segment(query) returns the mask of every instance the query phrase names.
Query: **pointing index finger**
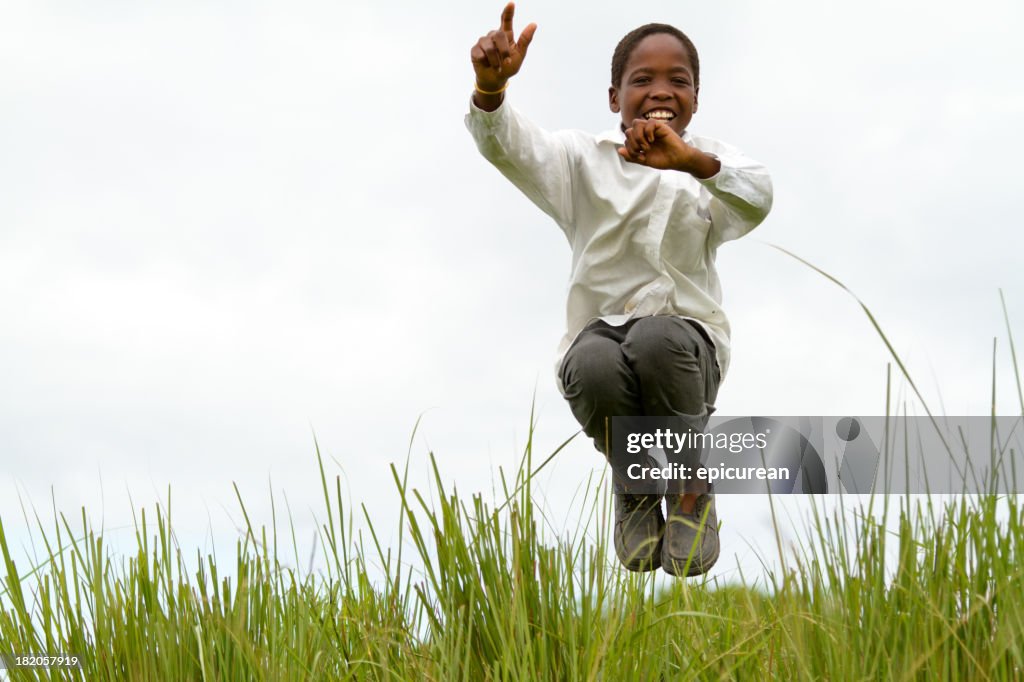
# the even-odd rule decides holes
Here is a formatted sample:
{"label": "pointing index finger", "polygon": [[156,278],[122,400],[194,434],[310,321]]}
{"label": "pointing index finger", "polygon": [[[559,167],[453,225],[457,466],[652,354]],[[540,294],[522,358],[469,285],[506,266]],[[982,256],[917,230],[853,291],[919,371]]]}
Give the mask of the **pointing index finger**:
{"label": "pointing index finger", "polygon": [[513,19],[515,8],[514,2],[509,2],[504,9],[501,16],[501,30],[512,36],[513,35]]}

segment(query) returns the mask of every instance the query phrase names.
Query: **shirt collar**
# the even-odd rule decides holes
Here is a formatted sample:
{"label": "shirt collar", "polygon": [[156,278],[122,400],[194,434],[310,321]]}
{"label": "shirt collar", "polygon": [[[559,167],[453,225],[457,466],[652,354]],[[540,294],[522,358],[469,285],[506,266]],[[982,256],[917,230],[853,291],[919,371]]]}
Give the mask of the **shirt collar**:
{"label": "shirt collar", "polygon": [[[609,142],[618,145],[623,145],[625,141],[625,135],[621,128],[615,128],[603,132],[596,135],[597,142]],[[683,131],[681,137],[683,141],[689,145],[693,146],[693,139],[688,129]]]}

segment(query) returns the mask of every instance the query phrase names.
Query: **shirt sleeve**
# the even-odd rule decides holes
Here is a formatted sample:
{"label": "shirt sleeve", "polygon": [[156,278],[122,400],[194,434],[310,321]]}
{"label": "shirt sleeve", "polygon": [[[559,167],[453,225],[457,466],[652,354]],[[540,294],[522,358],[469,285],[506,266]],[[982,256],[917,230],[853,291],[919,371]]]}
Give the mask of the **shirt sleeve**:
{"label": "shirt sleeve", "polygon": [[477,107],[470,97],[470,112],[465,116],[465,123],[482,155],[544,212],[553,218],[570,238],[573,221],[572,182],[573,146],[570,131],[548,132],[533,123],[504,101],[495,111],[487,112]]}
{"label": "shirt sleeve", "polygon": [[763,221],[771,209],[773,198],[773,190],[770,176],[766,168],[758,162],[748,158],[726,144],[718,143],[702,151],[715,154],[721,163],[720,171],[712,177],[698,180],[711,195],[709,207],[711,220],[710,238],[712,247],[716,247],[722,243],[744,236]]}

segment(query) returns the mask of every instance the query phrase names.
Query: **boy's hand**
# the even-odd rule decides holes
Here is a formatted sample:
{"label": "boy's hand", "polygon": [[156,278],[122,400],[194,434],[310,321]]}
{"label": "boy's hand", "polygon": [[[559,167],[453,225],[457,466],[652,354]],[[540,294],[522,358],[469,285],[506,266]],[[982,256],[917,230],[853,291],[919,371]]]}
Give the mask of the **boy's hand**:
{"label": "boy's hand", "polygon": [[492,31],[478,40],[471,50],[471,59],[476,75],[477,89],[493,92],[502,90],[509,79],[520,70],[529,45],[538,26],[532,23],[527,26],[516,41],[513,30],[514,3],[509,2],[502,12],[500,28]]}
{"label": "boy's hand", "polygon": [[698,178],[707,178],[716,174],[720,168],[720,163],[716,157],[707,154],[683,141],[680,135],[663,122],[653,120],[635,119],[625,133],[626,138],[624,146],[617,151],[625,160],[658,169],[676,170],[689,173]]}

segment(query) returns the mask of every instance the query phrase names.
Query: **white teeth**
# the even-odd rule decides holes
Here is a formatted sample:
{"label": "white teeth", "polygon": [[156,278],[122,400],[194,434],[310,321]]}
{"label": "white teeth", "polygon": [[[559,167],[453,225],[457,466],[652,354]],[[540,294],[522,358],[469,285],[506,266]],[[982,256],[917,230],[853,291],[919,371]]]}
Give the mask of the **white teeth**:
{"label": "white teeth", "polygon": [[669,111],[661,110],[655,110],[657,111],[650,112],[645,115],[645,118],[650,119],[670,120],[675,117],[674,113]]}

